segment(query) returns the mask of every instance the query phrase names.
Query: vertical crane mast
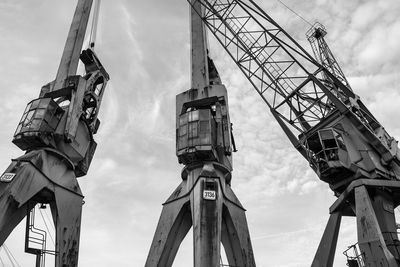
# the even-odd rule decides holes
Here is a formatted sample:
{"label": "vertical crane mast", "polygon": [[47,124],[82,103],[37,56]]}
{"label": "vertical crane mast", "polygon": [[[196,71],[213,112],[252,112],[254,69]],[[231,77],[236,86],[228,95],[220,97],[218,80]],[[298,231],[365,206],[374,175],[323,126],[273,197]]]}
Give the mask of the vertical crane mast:
{"label": "vertical crane mast", "polygon": [[79,1],[72,21],[59,66],[54,84],[51,89],[52,91],[58,88],[62,88],[66,86],[64,83],[69,75],[70,76],[76,75],[77,70],[79,61],[79,57],[82,50],[83,43],[89,19],[90,12],[93,0],[88,1]]}
{"label": "vertical crane mast", "polygon": [[[198,88],[201,90],[206,90],[210,83],[209,76],[207,56],[207,46],[206,29],[202,22],[201,18],[194,9],[190,9],[190,27],[191,49],[191,88]],[[196,8],[202,8],[198,3]],[[206,98],[209,95],[205,92],[204,93]]]}
{"label": "vertical crane mast", "polygon": [[275,118],[297,150],[303,155],[320,179],[328,184],[338,198],[330,210],[331,215],[314,260],[312,266],[333,266],[334,255],[340,224],[341,216],[355,216],[357,221],[358,243],[365,266],[399,266],[400,258],[400,243],[397,236],[394,209],[400,202],[400,159],[397,141],[389,135],[348,85],[342,73],[338,73],[337,63],[332,62],[333,56],[324,46],[325,53],[319,63],[305,50],[263,10],[252,0],[187,0],[192,7],[199,3],[204,7],[204,13],[198,13],[209,30],[217,39],[265,102]]}
{"label": "vertical crane mast", "polygon": [[220,266],[221,241],[225,249],[229,264],[233,266],[254,267],[255,263],[244,209],[231,189],[232,153],[234,149],[232,144],[227,91],[221,83],[217,70],[208,55],[207,39],[204,25],[199,14],[203,14],[202,4],[195,2],[191,11],[191,89],[178,95],[176,99],[176,135],[178,161],[185,165],[182,174],[183,181],[164,204],[146,263],[145,267],[171,267],[179,246],[189,230],[193,225],[194,261],[194,267],[215,267]]}
{"label": "vertical crane mast", "polygon": [[[32,239],[30,234],[34,226],[32,209],[39,203],[44,204],[50,204],[56,231],[55,262],[55,267],[78,266],[79,241],[83,198],[77,178],[87,173],[97,145],[93,138],[99,126],[100,122],[97,117],[103,95],[109,76],[91,48],[81,51],[93,0],[79,0],[75,12],[57,74],[55,80],[42,87],[38,98],[28,103],[14,135],[13,143],[27,153],[13,161],[0,178],[0,245],[4,242],[11,232],[24,217],[28,215],[25,245],[25,251],[37,255],[36,267],[42,266],[41,258],[45,252],[45,247],[39,249],[29,246]],[[85,75],[81,76],[76,74],[79,58],[85,66]]]}

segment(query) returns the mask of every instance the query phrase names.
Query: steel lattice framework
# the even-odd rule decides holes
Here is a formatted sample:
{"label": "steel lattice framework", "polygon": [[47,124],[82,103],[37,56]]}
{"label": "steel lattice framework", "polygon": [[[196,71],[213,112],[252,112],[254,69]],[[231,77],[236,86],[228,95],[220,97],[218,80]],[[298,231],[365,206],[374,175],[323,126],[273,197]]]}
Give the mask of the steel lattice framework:
{"label": "steel lattice framework", "polygon": [[[371,134],[381,126],[349,87],[316,60],[252,0],[187,0],[192,7],[199,1],[203,7],[203,14],[199,14],[207,27],[225,49],[265,102],[291,141],[299,151],[303,153],[305,146],[299,142],[299,136],[308,132],[315,126],[336,110],[345,113],[352,109],[352,120]],[[335,86],[325,86],[329,83]]]}
{"label": "steel lattice framework", "polygon": [[317,22],[306,32],[307,38],[311,46],[315,57],[321,65],[322,65],[327,69],[333,74],[343,83],[351,90],[351,87],[345,76],[345,75],[333,54],[326,41],[324,37],[327,33],[326,29],[321,23]]}

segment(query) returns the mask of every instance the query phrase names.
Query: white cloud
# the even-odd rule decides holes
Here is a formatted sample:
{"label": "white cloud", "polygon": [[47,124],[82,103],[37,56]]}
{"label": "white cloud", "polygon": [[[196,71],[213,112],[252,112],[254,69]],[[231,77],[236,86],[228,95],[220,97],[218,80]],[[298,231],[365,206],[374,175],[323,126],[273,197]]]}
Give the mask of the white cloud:
{"label": "white cloud", "polygon": [[[183,166],[178,164],[175,154],[175,95],[189,88],[189,29],[187,2],[181,0],[159,1],[118,1],[102,1],[99,41],[95,50],[112,77],[105,94],[100,112],[101,126],[97,135],[98,147],[88,176],[79,180],[86,199],[83,218],[80,260],[82,266],[131,266],[133,262],[143,266],[155,230],[162,203],[181,181],[180,172]],[[309,266],[328,217],[328,208],[335,199],[327,185],[320,180],[289,142],[261,99],[217,43],[211,39],[211,54],[229,93],[230,113],[239,152],[234,155],[233,189],[247,210],[250,233],[254,237],[253,246],[258,266]],[[400,81],[399,61],[400,53],[399,19],[400,5],[398,0],[360,1],[328,1],[324,0],[306,1],[286,0],[286,4],[310,21],[319,20],[328,28],[327,40],[356,92],[393,136],[400,137],[400,124],[395,116],[400,98],[398,85]],[[54,78],[74,7],[70,1],[61,1],[56,6],[49,0],[29,1],[23,4],[12,1],[0,1],[0,32],[3,40],[0,44],[1,71],[0,90],[2,94],[0,142],[1,151],[0,160],[5,168],[12,158],[23,153],[11,145],[10,139],[26,103],[38,95],[40,87]],[[275,1],[258,1],[272,17],[297,39],[305,44],[305,33],[309,26]],[[336,263],[345,265],[341,252],[354,241],[354,223],[346,220],[342,228]],[[182,253],[180,260],[192,263],[190,253]],[[99,255],[98,251],[108,251],[107,255]],[[287,247],[281,249],[283,238]],[[183,246],[182,251],[192,251]],[[191,242],[186,242],[184,246],[191,246]],[[24,254],[20,248],[17,254]]]}

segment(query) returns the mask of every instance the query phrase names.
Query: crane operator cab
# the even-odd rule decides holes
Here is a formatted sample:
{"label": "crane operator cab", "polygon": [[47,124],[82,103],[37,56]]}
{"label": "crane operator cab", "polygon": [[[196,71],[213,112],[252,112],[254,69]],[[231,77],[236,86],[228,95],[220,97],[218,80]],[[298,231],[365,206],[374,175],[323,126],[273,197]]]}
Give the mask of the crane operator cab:
{"label": "crane operator cab", "polygon": [[177,109],[176,148],[179,163],[187,165],[193,163],[204,161],[216,161],[227,166],[230,170],[232,167],[231,158],[232,146],[231,124],[229,118],[226,87],[222,85],[212,85],[208,87],[208,97],[197,99],[198,93],[198,89],[192,89],[177,95]]}
{"label": "crane operator cab", "polygon": [[54,145],[54,142],[50,135],[54,133],[60,121],[64,111],[52,98],[39,98],[29,102],[24,112],[15,132],[13,141],[17,146],[23,150],[27,150],[36,147],[42,147]]}
{"label": "crane operator cab", "polygon": [[349,172],[349,159],[347,149],[342,136],[340,132],[333,128],[326,128],[314,132],[306,139],[307,155],[311,166],[321,179],[322,180],[329,183],[336,183],[332,179],[339,177],[344,178],[348,177],[352,172]]}
{"label": "crane operator cab", "polygon": [[[364,134],[359,131],[359,129],[349,122],[348,119],[343,116],[326,126],[315,129],[300,137],[300,139],[306,149],[307,158],[311,166],[321,180],[330,184],[332,189],[340,193],[351,181],[359,178],[382,179],[396,179],[400,172],[400,169],[396,160],[389,162],[383,161],[381,156],[377,150],[372,147],[371,142],[364,138]],[[387,132],[383,130],[378,140],[387,140],[395,144],[394,151],[397,146],[397,141],[390,138],[386,138]]]}

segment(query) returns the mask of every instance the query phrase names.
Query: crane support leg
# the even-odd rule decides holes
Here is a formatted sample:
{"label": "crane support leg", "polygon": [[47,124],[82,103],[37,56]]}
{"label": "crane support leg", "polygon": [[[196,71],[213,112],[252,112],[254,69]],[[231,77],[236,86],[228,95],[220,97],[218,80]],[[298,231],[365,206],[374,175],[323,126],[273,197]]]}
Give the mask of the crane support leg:
{"label": "crane support leg", "polygon": [[246,267],[254,267],[255,263],[244,209],[225,180],[225,171],[223,166],[217,163],[207,163],[199,167],[185,169],[186,174],[184,180],[165,203],[161,215],[145,266],[150,267],[171,267],[180,244],[193,224],[194,262],[194,267],[215,267],[220,266],[220,253],[221,241],[225,247],[228,259],[230,265]]}
{"label": "crane support leg", "polygon": [[340,226],[342,216],[340,212],[333,212],[330,216],[322,238],[315,256],[311,266],[314,267],[332,267],[333,265],[335,253],[338,237]]}
{"label": "crane support leg", "polygon": [[78,258],[80,235],[82,204],[83,198],[62,188],[55,188],[55,202],[51,203],[51,206],[54,223],[56,227],[56,266],[78,266]]}
{"label": "crane support leg", "polygon": [[382,234],[381,228],[370,196],[365,186],[364,185],[355,188],[355,201],[356,205],[357,227],[358,243],[363,254],[366,266],[379,266],[398,267],[399,265],[393,255],[389,250]]}
{"label": "crane support leg", "polygon": [[163,208],[152,243],[145,265],[147,267],[159,267],[163,266],[167,267],[171,267],[179,247],[182,241],[191,227],[190,202],[189,197],[186,193],[186,181],[184,181],[178,187],[167,201],[167,202],[163,204]]}
{"label": "crane support leg", "polygon": [[28,207],[27,203],[22,204],[18,203],[12,194],[9,194],[12,192],[4,192],[4,190],[0,200],[0,244],[2,245],[15,227],[22,221],[27,214]]}
{"label": "crane support leg", "polygon": [[28,153],[12,161],[12,162],[0,179],[0,244],[3,244],[11,232],[26,215],[29,211],[28,207],[32,207],[38,203],[50,203],[57,235],[56,252],[56,263],[54,267],[77,266],[80,223],[82,202],[83,198],[73,170],[66,159],[52,151],[42,150],[28,152]]}
{"label": "crane support leg", "polygon": [[[225,199],[223,209],[222,239],[221,240],[225,250],[229,265],[234,266],[255,266],[255,261],[252,247],[246,218],[245,214],[245,210],[239,206],[241,204],[238,202],[232,202]],[[232,191],[228,186],[226,189]]]}
{"label": "crane support leg", "polygon": [[[220,193],[221,191],[218,181],[214,181],[215,177],[206,178],[200,177],[191,194],[192,219],[193,223],[194,252],[194,266],[197,267],[206,266],[215,267],[219,266],[220,258],[220,249],[222,214],[222,197]],[[204,187],[205,183],[215,183],[214,189],[216,192],[214,200],[204,200],[203,195]]]}

